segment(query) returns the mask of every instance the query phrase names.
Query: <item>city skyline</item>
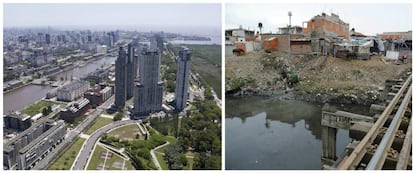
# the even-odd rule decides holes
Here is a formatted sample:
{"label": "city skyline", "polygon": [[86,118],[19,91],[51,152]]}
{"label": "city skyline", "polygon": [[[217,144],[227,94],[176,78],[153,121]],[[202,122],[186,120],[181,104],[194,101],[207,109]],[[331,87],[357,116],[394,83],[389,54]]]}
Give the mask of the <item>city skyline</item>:
{"label": "city skyline", "polygon": [[[134,30],[142,32],[145,31],[158,31],[167,30],[171,32],[190,34],[196,33],[195,28],[200,34],[217,33],[217,30],[221,30],[221,4],[94,4],[90,3],[86,4],[69,4],[71,3],[55,4],[49,3],[47,4],[4,4],[3,21],[3,27],[8,28],[49,27],[61,29],[81,29],[104,30]],[[147,15],[152,13],[154,15]]]}
{"label": "city skyline", "polygon": [[[310,21],[314,16],[322,14],[323,12],[329,15],[332,13],[338,14],[340,19],[347,23],[358,32],[369,35],[375,35],[384,32],[405,31],[412,30],[412,11],[411,4],[407,3],[389,4],[355,4],[345,3],[325,4],[321,3],[309,4],[288,4],[286,3],[282,4],[227,4],[225,10],[225,29],[232,29],[237,28],[241,25],[243,28],[258,31],[258,23],[262,21],[263,27],[262,31],[266,33],[270,31],[273,33],[277,32],[279,27],[286,27],[289,23],[288,11],[292,12],[291,21],[291,26],[301,26],[306,25],[302,22]],[[392,14],[388,13],[390,10]]]}

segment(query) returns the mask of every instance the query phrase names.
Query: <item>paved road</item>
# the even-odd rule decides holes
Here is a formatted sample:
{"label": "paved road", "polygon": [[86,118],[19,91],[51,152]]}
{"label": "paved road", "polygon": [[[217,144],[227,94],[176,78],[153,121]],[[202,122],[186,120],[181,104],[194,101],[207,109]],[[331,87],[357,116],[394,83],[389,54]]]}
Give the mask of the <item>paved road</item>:
{"label": "paved road", "polygon": [[163,144],[156,147],[150,151],[153,162],[158,170],[162,170],[162,169],[158,160],[156,157],[155,152],[153,151],[157,150],[158,150],[158,149],[170,144],[168,141],[167,142]]}
{"label": "paved road", "polygon": [[92,151],[94,147],[101,135],[110,130],[118,127],[139,122],[141,120],[128,120],[124,121],[118,121],[111,124],[109,124],[99,129],[92,134],[89,137],[81,150],[77,160],[76,160],[74,165],[71,170],[84,170],[86,169],[86,165],[92,153]]}
{"label": "paved road", "polygon": [[43,159],[35,165],[33,169],[36,170],[42,170],[47,168],[47,167],[60,151],[66,147],[75,140],[77,136],[79,136],[82,131],[90,124],[109,106],[114,103],[114,96],[112,96],[104,103],[100,106],[93,112],[88,115],[77,127],[68,133],[63,141]]}

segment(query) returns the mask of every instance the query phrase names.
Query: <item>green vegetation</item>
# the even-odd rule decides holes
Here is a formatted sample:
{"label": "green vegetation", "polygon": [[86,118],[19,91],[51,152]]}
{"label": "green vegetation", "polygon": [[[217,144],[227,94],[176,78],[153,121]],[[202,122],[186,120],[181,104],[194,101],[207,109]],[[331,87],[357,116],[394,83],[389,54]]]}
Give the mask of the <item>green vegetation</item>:
{"label": "green vegetation", "polygon": [[48,115],[53,112],[51,106],[46,106],[48,107],[44,107],[42,110],[42,114],[44,115]]}
{"label": "green vegetation", "polygon": [[99,117],[98,117],[93,124],[93,125],[88,128],[86,132],[85,130],[85,134],[88,134],[89,135],[96,131],[98,129],[104,126],[113,122],[113,120],[109,118]]}
{"label": "green vegetation", "polygon": [[211,87],[206,87],[205,90],[204,94],[206,99],[209,100],[214,100],[214,97],[211,90]]}
{"label": "green vegetation", "polygon": [[165,154],[163,157],[168,165],[168,168],[172,170],[181,170],[188,164],[186,156],[183,153],[182,149],[179,145],[175,144],[170,144],[172,145],[168,145],[165,149]]}
{"label": "green vegetation", "polygon": [[212,155],[205,154],[203,153],[204,154],[199,154],[195,156],[194,161],[193,169],[197,170],[200,169],[221,169],[221,166],[219,167],[217,166],[221,165],[221,161],[221,157],[216,156]]}
{"label": "green vegetation", "polygon": [[[48,107],[53,105],[57,103],[42,100],[36,103],[31,105],[31,106],[25,108],[20,112],[22,112],[28,115],[33,116],[39,113],[41,113],[44,108],[48,108]],[[59,104],[62,106],[65,104]]]}
{"label": "green vegetation", "polygon": [[152,170],[156,168],[152,161],[151,162],[150,150],[158,146],[164,144],[168,140],[171,144],[176,143],[176,139],[172,137],[164,136],[157,134],[154,129],[149,128],[150,138],[146,140],[132,140],[134,141],[122,140],[107,134],[104,134],[101,138],[101,142],[113,146],[125,148],[125,149],[129,156],[132,160],[134,167],[137,169]]}
{"label": "green vegetation", "polygon": [[125,115],[121,113],[117,113],[113,118],[113,121],[117,121],[121,120],[124,116]]}
{"label": "green vegetation", "polygon": [[14,79],[18,79],[19,78],[19,74],[11,72],[12,71],[4,71],[6,70],[3,71],[4,77],[3,82],[9,81]]}
{"label": "green vegetation", "polygon": [[245,78],[237,77],[239,78],[234,78],[227,80],[226,84],[230,91],[231,90],[238,90],[243,87],[249,85],[254,85],[256,83],[255,79],[254,79],[250,77]]}
{"label": "green vegetation", "polygon": [[118,138],[121,140],[132,140],[139,139],[144,140],[145,138],[141,133],[138,127],[138,125],[134,124],[130,124],[132,125],[128,125],[117,128],[108,133],[108,137],[109,136],[113,137]]}
{"label": "green vegetation", "polygon": [[150,118],[151,126],[154,128],[163,135],[168,136],[177,136],[178,126],[179,119],[178,116],[174,116],[172,117],[164,117]]}
{"label": "green vegetation", "polygon": [[292,86],[294,85],[292,84],[295,84],[299,82],[299,78],[298,74],[292,71],[288,71],[286,72],[285,70],[281,70],[280,73],[280,74],[282,78],[282,79],[286,79],[289,85]]}
{"label": "green vegetation", "polygon": [[49,170],[70,170],[71,167],[83,144],[85,141],[86,140],[82,138],[78,138],[67,151],[56,160],[48,169]]}
{"label": "green vegetation", "polygon": [[[202,100],[196,99],[193,104],[194,109],[188,112],[188,116],[180,118],[177,116],[168,116],[161,118],[151,118],[147,120],[152,125],[147,127],[150,134],[149,138],[145,140],[127,139],[123,137],[123,134],[135,134],[133,131],[127,133],[127,126],[114,130],[108,134],[104,134],[101,138],[101,142],[117,148],[125,148],[126,152],[131,159],[133,164],[136,169],[140,169],[149,170],[156,169],[154,164],[151,159],[150,150],[168,141],[170,144],[154,152],[163,169],[221,169],[221,110],[213,100]],[[174,136],[178,136],[177,140]]]}
{"label": "green vegetation", "polygon": [[[196,99],[194,103],[195,111],[190,112],[189,116],[182,117],[177,123],[177,117],[153,118],[150,121],[152,126],[163,134],[174,134],[177,130],[178,123],[180,124],[178,142],[174,145],[173,143],[164,148],[159,149],[158,152],[165,152],[163,159],[167,164],[170,169],[187,169],[191,168],[206,169],[221,169],[221,158],[221,130],[219,124],[221,117],[221,109],[211,100],[206,100],[202,101]],[[191,166],[194,160],[184,159],[183,157],[190,147],[193,148],[193,152],[200,154],[200,159],[195,161],[201,162],[205,161],[208,163],[204,164],[198,163],[198,167]]]}
{"label": "green vegetation", "polygon": [[164,156],[160,153],[159,152],[155,152],[156,158],[160,164],[160,165],[163,171],[164,170],[168,170],[169,168],[165,160],[164,161]]}
{"label": "green vegetation", "polygon": [[166,56],[162,58],[161,63],[163,66],[161,73],[161,79],[166,81],[165,86],[165,91],[170,92],[175,92],[176,79],[177,65],[173,58],[174,57]]}
{"label": "green vegetation", "polygon": [[[222,67],[221,60],[221,45],[184,45],[191,50],[192,61],[191,64],[193,73],[198,73],[201,75],[201,79],[200,79],[204,86],[211,86],[217,94],[220,99],[221,97],[221,65]],[[178,56],[178,52],[181,46],[176,46],[168,45]]]}
{"label": "green vegetation", "polygon": [[[97,144],[93,153],[90,161],[87,167],[87,170],[97,170],[97,167],[100,165],[104,166],[102,165],[105,163],[105,169],[108,168],[108,170],[122,170],[122,168],[121,168],[124,161],[124,159],[112,152],[98,145]],[[124,169],[130,170],[134,170],[134,168],[130,162],[130,161],[125,160],[125,167]],[[110,158],[108,157],[105,162],[105,159],[106,158],[101,158],[101,154],[104,155],[103,153],[108,153],[112,153],[112,157]],[[115,165],[120,164],[117,166]]]}

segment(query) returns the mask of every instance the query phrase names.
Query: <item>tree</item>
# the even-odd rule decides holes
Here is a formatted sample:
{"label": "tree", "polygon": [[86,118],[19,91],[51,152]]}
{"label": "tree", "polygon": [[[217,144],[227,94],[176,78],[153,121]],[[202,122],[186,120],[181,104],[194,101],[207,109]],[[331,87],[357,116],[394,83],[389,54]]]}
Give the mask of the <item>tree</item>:
{"label": "tree", "polygon": [[194,169],[201,169],[216,170],[221,169],[221,157],[216,157],[209,155],[208,155],[204,153],[199,153],[201,154],[196,155],[194,159]]}
{"label": "tree", "polygon": [[52,108],[50,104],[47,108],[48,113],[52,113],[52,111],[53,113]]}
{"label": "tree", "polygon": [[42,110],[42,114],[45,116],[49,114],[47,107],[44,107]]}
{"label": "tree", "polygon": [[260,32],[261,35],[262,33],[263,24],[260,22],[258,24],[258,25]]}
{"label": "tree", "polygon": [[118,121],[122,119],[124,115],[121,113],[117,113],[113,118],[114,121]]}
{"label": "tree", "polygon": [[183,169],[185,163],[186,165],[187,163],[187,161],[184,155],[184,158],[182,157],[183,155],[181,152],[182,152],[181,147],[175,144],[171,144],[166,147],[165,152],[164,158],[168,165],[170,170],[179,170]]}
{"label": "tree", "polygon": [[91,79],[88,80],[88,81],[91,87],[95,86],[96,82],[95,80]]}
{"label": "tree", "polygon": [[212,94],[211,87],[206,87],[205,92],[205,98],[208,100],[213,100],[214,98],[214,96]]}

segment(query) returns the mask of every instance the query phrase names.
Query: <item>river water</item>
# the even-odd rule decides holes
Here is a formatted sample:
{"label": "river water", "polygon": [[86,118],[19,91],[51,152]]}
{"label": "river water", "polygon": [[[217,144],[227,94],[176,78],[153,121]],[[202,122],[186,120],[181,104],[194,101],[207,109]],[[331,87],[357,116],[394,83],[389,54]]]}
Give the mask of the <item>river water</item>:
{"label": "river water", "polygon": [[[50,86],[28,85],[27,86],[20,88],[10,92],[4,94],[3,101],[3,112],[6,113],[10,111],[14,111],[19,110],[37,101],[46,96],[46,94],[51,88]],[[89,73],[94,71],[98,68],[105,64],[110,64],[115,62],[116,57],[104,57],[89,63],[81,67],[77,67],[71,70],[57,74],[58,81],[61,77],[69,79],[72,77],[79,79],[81,77],[85,76]]]}
{"label": "river water", "polygon": [[[321,155],[322,151],[321,132],[321,113],[322,105],[293,100],[282,100],[273,98],[257,97],[248,97],[246,98],[226,98],[226,109],[225,132],[226,137],[225,146],[226,158],[225,163],[226,169],[232,169],[241,170],[245,169],[256,170],[284,170],[288,169],[299,170],[314,170],[321,169]],[[351,140],[348,136],[348,130],[338,129],[337,138],[337,157],[341,154],[346,146]],[[359,113],[368,110],[364,106],[350,106],[340,107],[339,109],[351,112]]]}

